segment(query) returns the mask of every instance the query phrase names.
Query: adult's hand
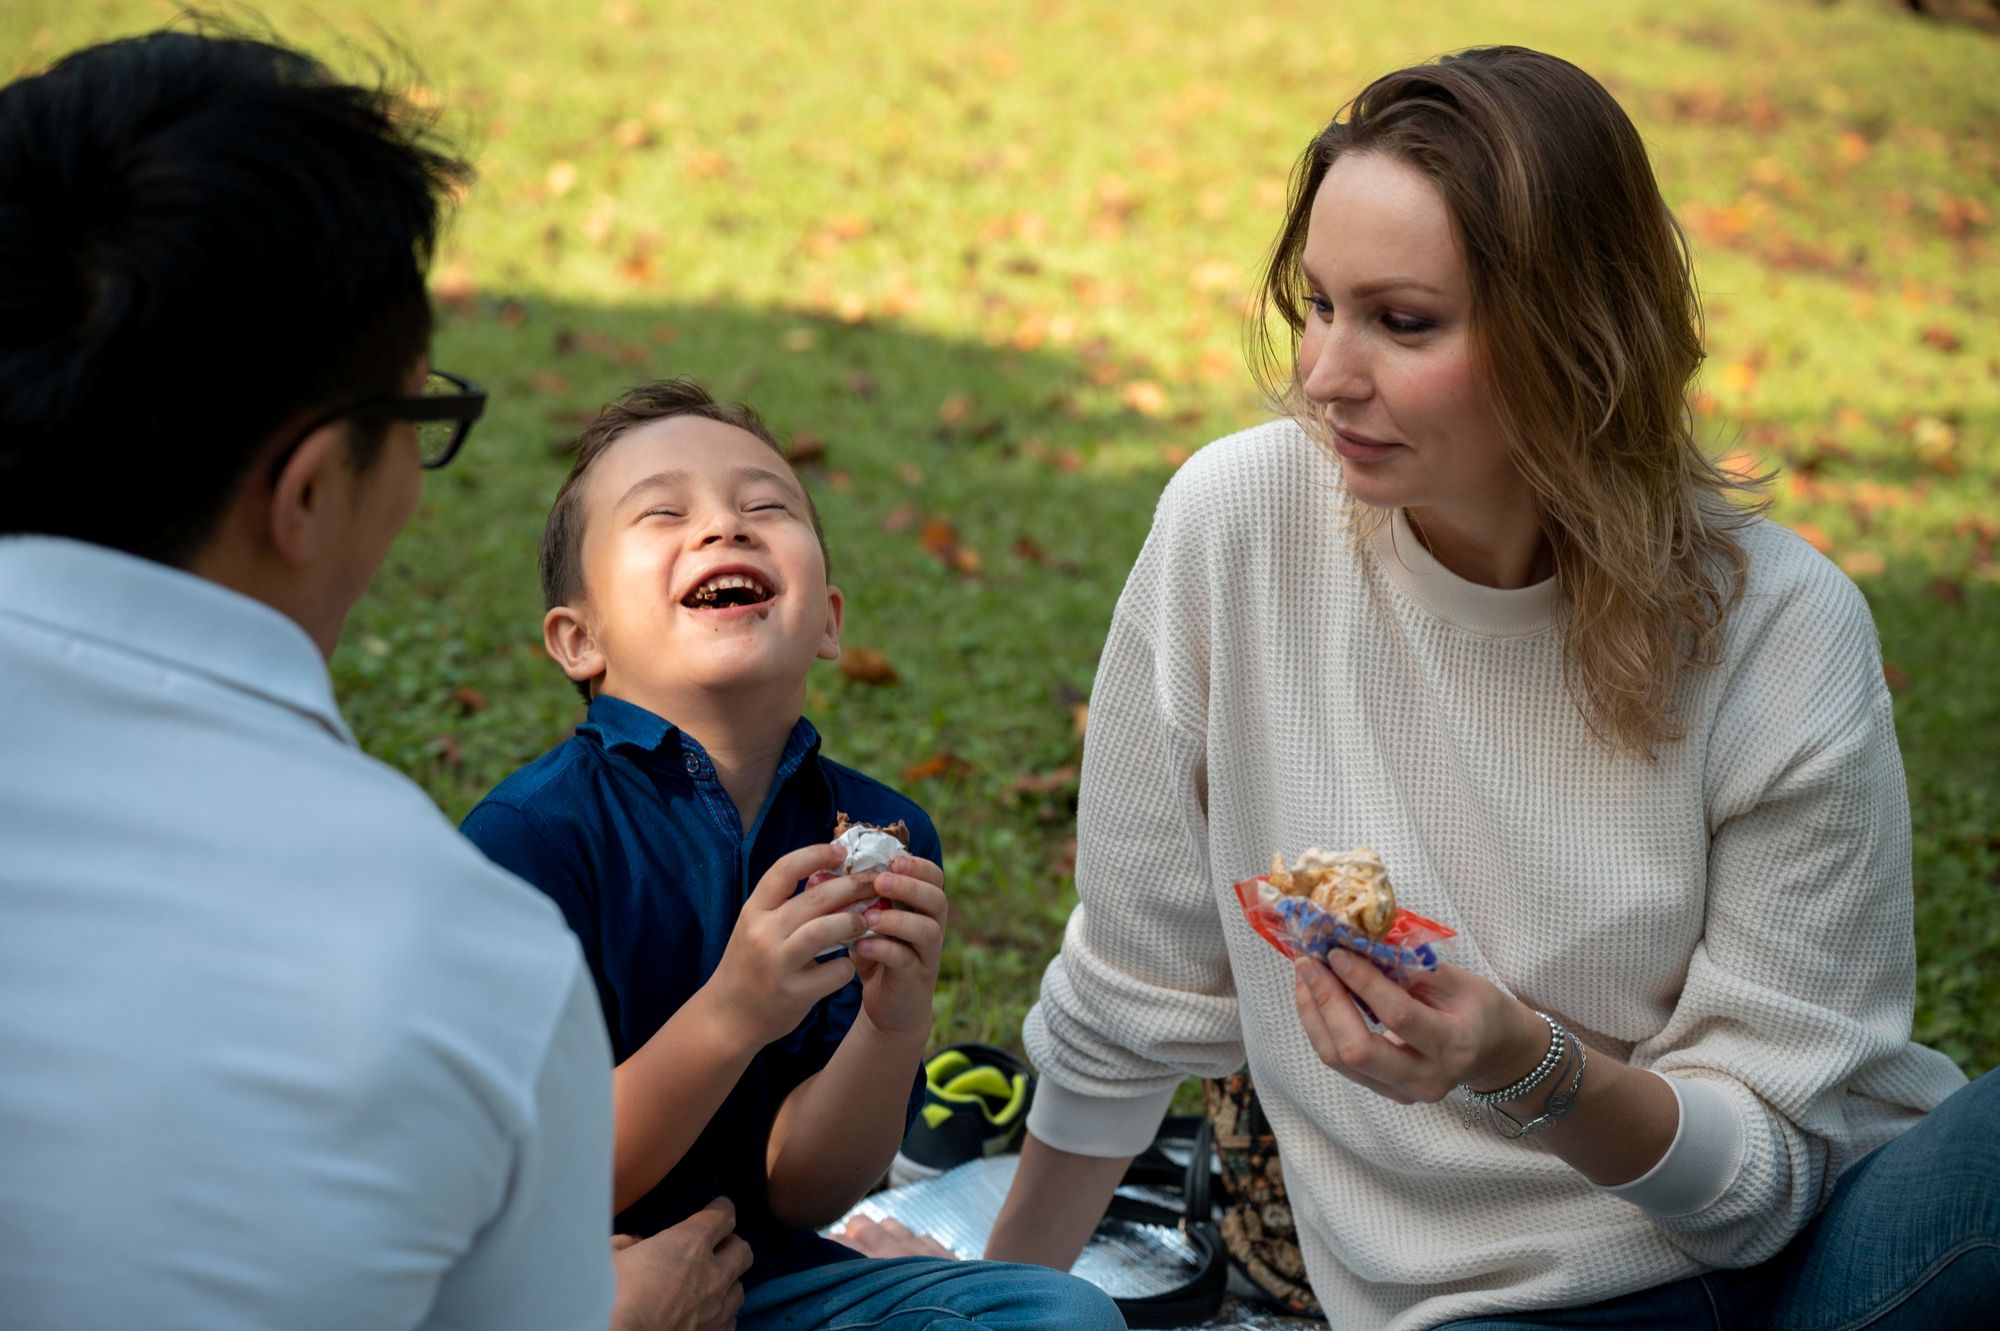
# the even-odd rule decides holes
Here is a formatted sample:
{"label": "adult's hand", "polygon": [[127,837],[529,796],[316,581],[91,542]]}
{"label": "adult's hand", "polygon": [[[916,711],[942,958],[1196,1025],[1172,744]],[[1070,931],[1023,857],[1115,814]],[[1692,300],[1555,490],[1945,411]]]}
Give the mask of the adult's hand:
{"label": "adult's hand", "polygon": [[[1483,1090],[1509,1085],[1536,1067],[1548,1045],[1548,1028],[1532,1010],[1479,975],[1446,963],[1405,989],[1381,974],[1372,964],[1344,950],[1334,950],[1329,965],[1307,956],[1296,963],[1295,997],[1303,1027],[1320,1061],[1363,1087],[1400,1103],[1437,1102],[1462,1082]],[[1371,1008],[1389,1035],[1371,1033],[1355,1003],[1357,997]]]}
{"label": "adult's hand", "polygon": [[617,1287],[611,1323],[612,1331],[731,1331],[745,1296],[740,1281],[752,1263],[749,1246],[734,1233],[735,1211],[731,1201],[720,1197],[686,1220],[645,1240],[633,1241],[623,1236],[613,1240]]}
{"label": "adult's hand", "polygon": [[[1296,1002],[1306,1033],[1321,1061],[1359,1085],[1402,1103],[1439,1101],[1459,1083],[1487,1091],[1508,1087],[1534,1069],[1549,1048],[1549,1030],[1533,1010],[1474,973],[1445,963],[1405,991],[1368,963],[1343,951],[1335,953],[1332,969],[1309,957],[1297,962]],[[1541,1145],[1598,1185],[1616,1186],[1641,1176],[1663,1158],[1679,1127],[1679,1101],[1666,1080],[1601,1052],[1589,1061],[1573,1114],[1547,1125],[1536,1137]],[[1354,1005],[1356,997],[1370,1005],[1386,1032],[1372,1034]],[[1554,1088],[1546,1087],[1521,1101],[1530,1116]]]}

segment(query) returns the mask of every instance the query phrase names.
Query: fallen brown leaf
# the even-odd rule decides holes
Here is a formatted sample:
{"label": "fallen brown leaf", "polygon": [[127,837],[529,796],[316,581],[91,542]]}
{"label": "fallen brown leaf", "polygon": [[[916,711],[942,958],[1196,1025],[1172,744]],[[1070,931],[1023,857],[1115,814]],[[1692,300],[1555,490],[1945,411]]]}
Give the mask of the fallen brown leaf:
{"label": "fallen brown leaf", "polygon": [[1043,795],[1065,790],[1077,783],[1079,768],[1073,764],[1066,764],[1045,774],[1026,774],[1017,777],[1002,790],[1002,797],[1011,799],[1024,795]]}
{"label": "fallen brown leaf", "polygon": [[920,536],[920,544],[926,552],[962,574],[969,575],[979,572],[982,560],[977,550],[964,544],[952,523],[942,518],[932,518],[925,521]]}
{"label": "fallen brown leaf", "polygon": [[972,764],[950,750],[943,750],[921,761],[906,767],[901,774],[904,781],[911,783],[943,777],[959,777],[971,772]]}
{"label": "fallen brown leaf", "polygon": [[941,402],[937,414],[939,424],[947,428],[956,428],[965,422],[972,414],[975,405],[971,395],[961,392],[950,395]]}
{"label": "fallen brown leaf", "polygon": [[1126,383],[1121,393],[1121,399],[1126,406],[1142,415],[1153,417],[1161,415],[1167,410],[1168,402],[1166,392],[1160,384],[1151,380],[1137,380]]}
{"label": "fallen brown leaf", "polygon": [[901,677],[885,654],[878,649],[867,647],[844,647],[837,661],[837,668],[843,676],[858,683],[874,686],[884,686],[898,683]]}

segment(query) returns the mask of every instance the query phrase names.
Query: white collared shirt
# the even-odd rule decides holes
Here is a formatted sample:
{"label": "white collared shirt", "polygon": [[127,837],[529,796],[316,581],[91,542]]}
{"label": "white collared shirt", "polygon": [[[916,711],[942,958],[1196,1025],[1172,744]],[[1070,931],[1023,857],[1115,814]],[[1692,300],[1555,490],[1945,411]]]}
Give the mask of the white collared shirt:
{"label": "white collared shirt", "polygon": [[576,943],[547,899],[488,863],[411,782],[359,751],[341,721],[319,651],[294,622],[267,606],[175,569],[85,544],[41,537],[0,537],[0,1322],[52,1331],[63,1328],[603,1328],[610,1312],[610,1057],[597,1004]]}

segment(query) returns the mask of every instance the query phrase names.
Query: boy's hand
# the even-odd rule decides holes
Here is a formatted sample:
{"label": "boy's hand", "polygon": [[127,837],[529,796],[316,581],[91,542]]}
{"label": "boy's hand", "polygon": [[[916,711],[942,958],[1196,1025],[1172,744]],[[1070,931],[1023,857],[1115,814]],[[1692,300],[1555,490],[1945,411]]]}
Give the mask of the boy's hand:
{"label": "boy's hand", "polygon": [[853,944],[852,950],[863,986],[863,1010],[870,1022],[885,1034],[929,1028],[948,906],[941,867],[916,856],[902,856],[893,861],[888,872],[875,876],[872,890],[888,904],[867,910],[861,918],[876,935]]}
{"label": "boy's hand", "polygon": [[795,1029],[817,1002],[840,989],[856,974],[856,963],[846,956],[816,963],[814,957],[854,941],[868,926],[848,908],[877,894],[877,887],[864,878],[834,878],[793,896],[797,884],[819,869],[838,869],[845,860],[841,846],[827,844],[804,847],[778,859],[762,878],[745,903],[718,968],[699,994],[723,1028],[750,1048],[762,1048]]}

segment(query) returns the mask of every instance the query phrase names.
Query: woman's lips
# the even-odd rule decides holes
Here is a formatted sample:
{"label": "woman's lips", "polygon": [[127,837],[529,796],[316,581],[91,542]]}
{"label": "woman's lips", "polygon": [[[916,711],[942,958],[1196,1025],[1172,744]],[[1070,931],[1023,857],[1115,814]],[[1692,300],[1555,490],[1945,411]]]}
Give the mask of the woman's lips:
{"label": "woman's lips", "polygon": [[1344,460],[1364,464],[1386,459],[1401,449],[1402,445],[1378,441],[1362,436],[1353,435],[1334,427],[1331,434],[1334,451]]}

